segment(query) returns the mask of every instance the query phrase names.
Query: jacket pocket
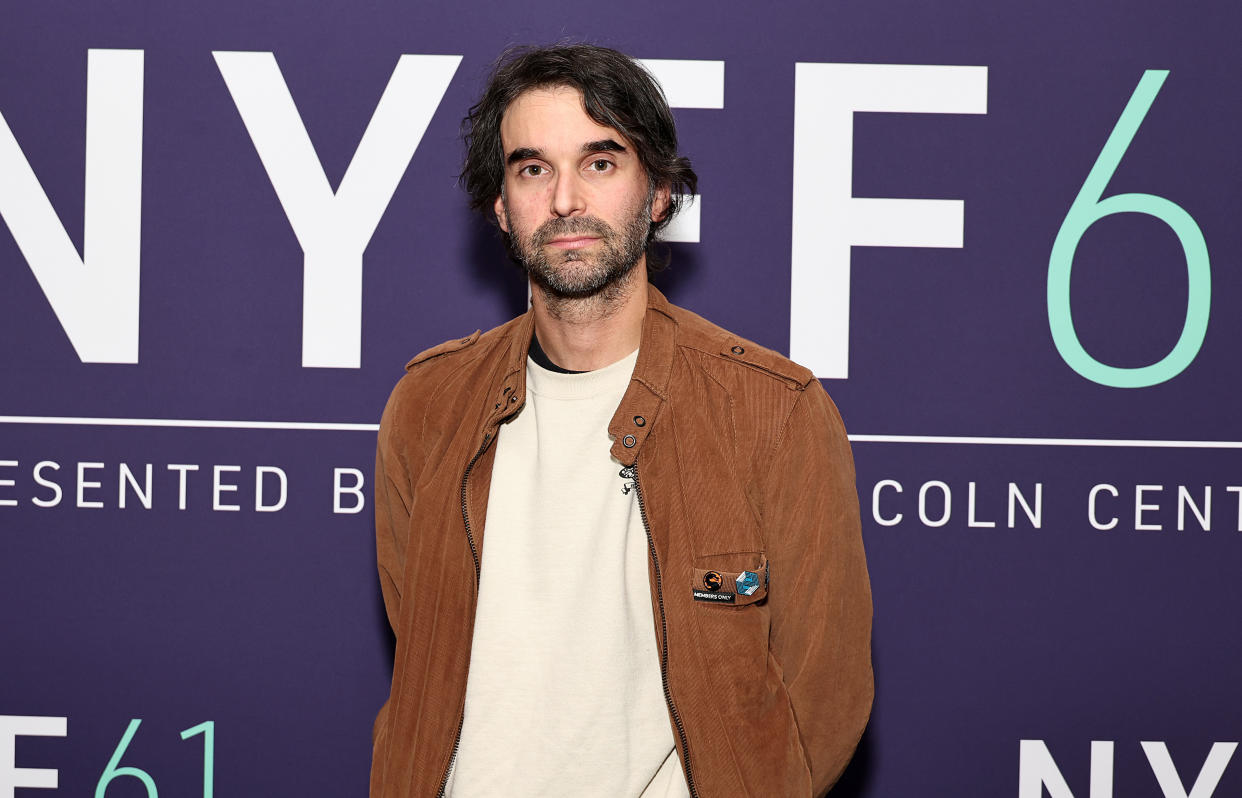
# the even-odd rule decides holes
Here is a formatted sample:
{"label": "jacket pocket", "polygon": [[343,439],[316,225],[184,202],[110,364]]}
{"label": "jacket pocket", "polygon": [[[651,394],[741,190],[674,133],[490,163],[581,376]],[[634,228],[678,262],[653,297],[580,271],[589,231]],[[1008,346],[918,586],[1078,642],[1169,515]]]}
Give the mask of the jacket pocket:
{"label": "jacket pocket", "polygon": [[733,552],[700,556],[695,559],[691,575],[691,597],[697,602],[735,607],[758,603],[766,599],[770,574],[766,554],[761,551]]}
{"label": "jacket pocket", "polygon": [[[768,562],[764,551],[737,551],[696,557],[692,562],[692,614],[697,632],[694,642],[701,658],[702,677],[708,684],[707,693],[726,729],[742,728],[760,716],[766,717],[775,693],[769,671],[770,609],[766,600],[768,593]],[[716,591],[709,587],[718,584]]]}

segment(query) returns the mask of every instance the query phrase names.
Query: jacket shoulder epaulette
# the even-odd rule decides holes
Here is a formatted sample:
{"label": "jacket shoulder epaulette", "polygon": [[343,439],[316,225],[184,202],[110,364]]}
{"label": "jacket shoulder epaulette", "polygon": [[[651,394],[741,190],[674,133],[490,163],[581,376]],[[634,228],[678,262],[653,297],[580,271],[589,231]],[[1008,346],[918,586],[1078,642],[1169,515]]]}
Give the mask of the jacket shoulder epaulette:
{"label": "jacket shoulder epaulette", "polygon": [[816,379],[811,371],[777,352],[735,334],[685,309],[672,306],[670,315],[678,322],[680,340],[683,344],[713,356],[740,363],[781,380],[792,388],[803,389]]}
{"label": "jacket shoulder epaulette", "polygon": [[791,387],[804,388],[815,380],[814,373],[777,352],[737,336],[730,336],[723,344],[720,354],[728,359],[743,363],[753,368],[766,372],[791,384]]}
{"label": "jacket shoulder epaulette", "polygon": [[467,337],[451,339],[421,352],[409,361],[404,367],[407,372],[432,359],[457,352],[467,348],[476,343],[480,337],[481,331],[477,330]]}

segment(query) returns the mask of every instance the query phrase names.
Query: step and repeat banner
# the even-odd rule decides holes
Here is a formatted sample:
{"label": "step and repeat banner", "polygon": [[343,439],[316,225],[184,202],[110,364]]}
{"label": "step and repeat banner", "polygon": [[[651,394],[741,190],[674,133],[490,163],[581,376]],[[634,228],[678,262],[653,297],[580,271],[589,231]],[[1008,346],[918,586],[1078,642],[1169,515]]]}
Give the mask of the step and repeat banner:
{"label": "step and repeat banner", "polygon": [[459,125],[494,58],[508,45],[587,39],[643,58],[665,86],[702,193],[670,233],[673,267],[656,280],[672,300],[815,369],[851,430],[874,598],[875,713],[837,794],[849,796],[1182,797],[1240,795],[1242,595],[1242,423],[1237,414],[1242,330],[1242,121],[1235,3],[1001,3],[976,0],[754,3],[367,2],[67,3],[9,2],[0,34],[0,796],[362,796],[366,790],[372,720],[387,693],[393,651],[375,576],[370,479],[376,425],[389,390],[414,352],[521,313],[527,289],[489,224],[471,215],[459,187]]}

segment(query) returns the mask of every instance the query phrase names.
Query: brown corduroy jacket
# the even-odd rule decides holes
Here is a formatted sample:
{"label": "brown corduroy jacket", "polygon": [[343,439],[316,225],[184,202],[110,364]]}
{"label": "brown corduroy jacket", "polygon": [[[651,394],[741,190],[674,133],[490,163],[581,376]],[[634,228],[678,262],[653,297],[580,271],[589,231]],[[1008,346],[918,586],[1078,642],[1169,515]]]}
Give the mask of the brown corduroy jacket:
{"label": "brown corduroy jacket", "polygon": [[[852,457],[839,413],[810,371],[675,306],[651,287],[635,372],[609,427],[613,455],[623,467],[635,467],[640,507],[648,532],[650,585],[656,638],[673,736],[692,795],[702,798],[818,796],[831,787],[852,755],[870,713],[873,691],[870,655],[871,600],[861,536]],[[521,411],[526,399],[525,372],[534,319],[530,312],[491,331],[444,343],[413,358],[386,406],[379,433],[375,485],[378,561],[383,597],[397,644],[390,696],[375,721],[371,798],[421,798],[440,794],[460,733],[475,613],[486,508],[498,426]],[[763,575],[752,596],[735,591],[734,580],[744,570]]]}

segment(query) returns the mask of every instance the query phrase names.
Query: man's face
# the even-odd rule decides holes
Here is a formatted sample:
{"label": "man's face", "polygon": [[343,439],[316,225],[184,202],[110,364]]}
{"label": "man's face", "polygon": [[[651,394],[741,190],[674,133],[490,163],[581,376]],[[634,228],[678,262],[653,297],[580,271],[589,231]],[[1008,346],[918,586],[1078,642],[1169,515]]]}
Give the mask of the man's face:
{"label": "man's face", "polygon": [[644,247],[650,222],[667,209],[668,190],[651,190],[646,173],[630,143],[614,129],[596,123],[585,113],[580,92],[567,86],[526,91],[508,106],[500,126],[505,165],[504,190],[494,205],[500,227],[511,236],[513,247],[533,280],[552,294],[566,299],[594,296],[625,277],[637,265],[645,262]]}

